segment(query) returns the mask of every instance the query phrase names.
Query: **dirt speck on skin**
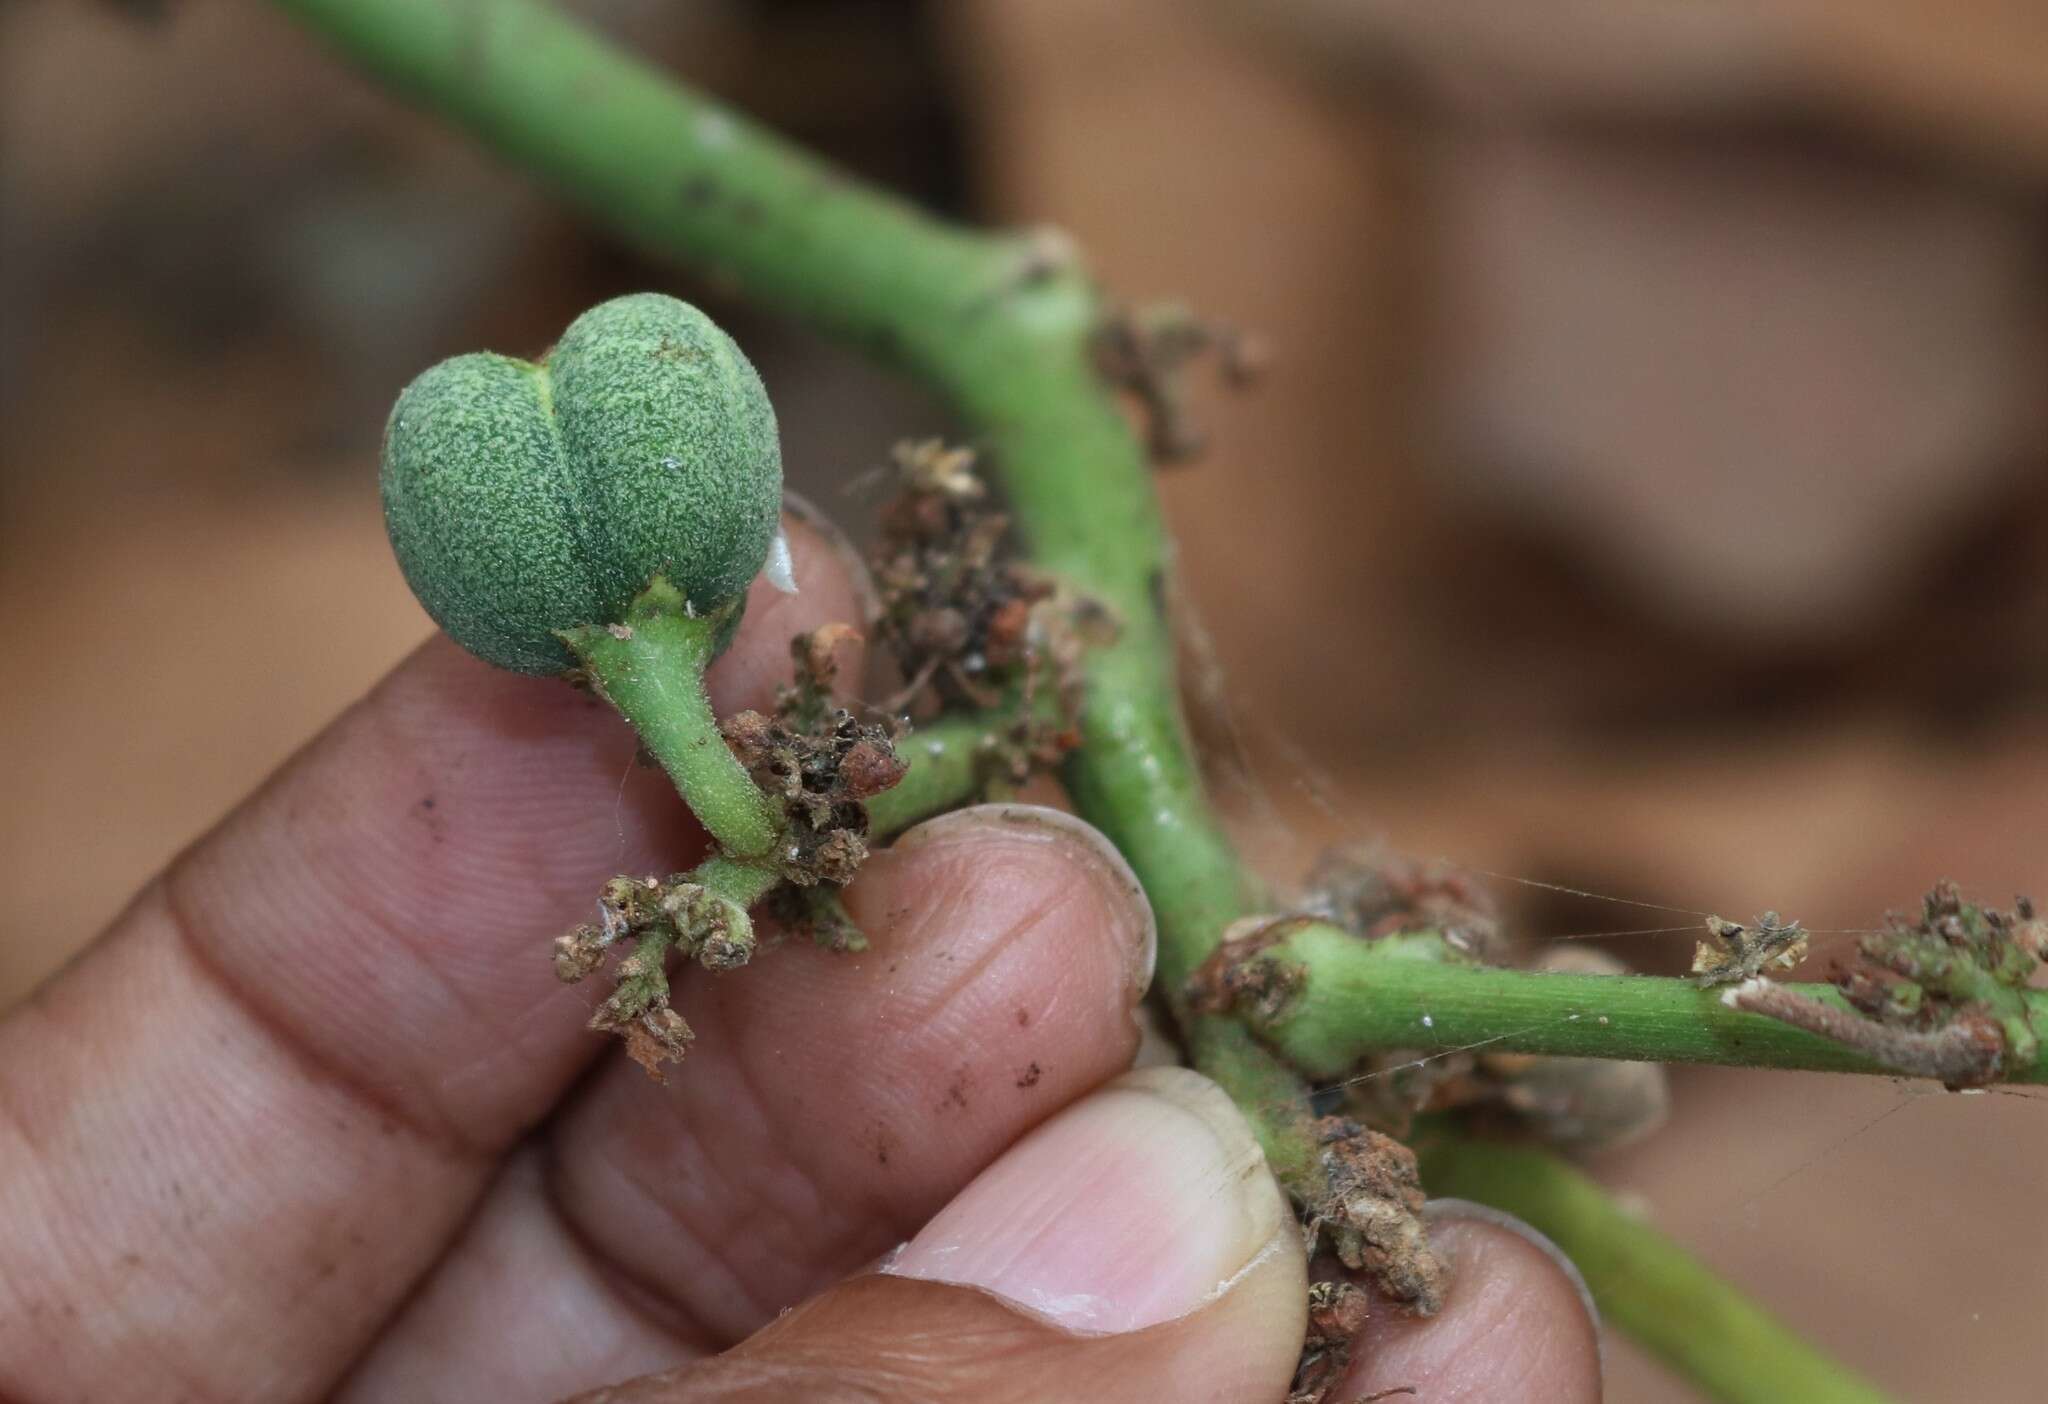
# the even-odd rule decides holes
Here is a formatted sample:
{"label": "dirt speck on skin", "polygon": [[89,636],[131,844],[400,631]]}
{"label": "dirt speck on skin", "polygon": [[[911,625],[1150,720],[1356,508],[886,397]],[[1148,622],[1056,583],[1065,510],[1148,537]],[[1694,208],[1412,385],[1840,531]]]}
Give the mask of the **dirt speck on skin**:
{"label": "dirt speck on skin", "polygon": [[1041,1079],[1042,1071],[1040,1064],[1033,1060],[1018,1077],[1015,1084],[1018,1089],[1028,1089],[1036,1086]]}
{"label": "dirt speck on skin", "polygon": [[967,1094],[970,1082],[969,1070],[964,1065],[956,1073],[946,1089],[940,1109],[953,1108],[964,1110],[969,1106]]}
{"label": "dirt speck on skin", "polygon": [[890,1163],[895,1138],[886,1125],[877,1124],[874,1131],[874,1150],[876,1162],[879,1166],[887,1167]]}
{"label": "dirt speck on skin", "polygon": [[1030,1010],[1020,1007],[1015,1014],[1015,1022],[1019,1028],[1028,1027],[1031,1021]]}
{"label": "dirt speck on skin", "polygon": [[437,812],[437,797],[428,793],[416,801],[413,810],[414,815],[426,829],[430,842],[437,844],[445,842],[445,821]]}

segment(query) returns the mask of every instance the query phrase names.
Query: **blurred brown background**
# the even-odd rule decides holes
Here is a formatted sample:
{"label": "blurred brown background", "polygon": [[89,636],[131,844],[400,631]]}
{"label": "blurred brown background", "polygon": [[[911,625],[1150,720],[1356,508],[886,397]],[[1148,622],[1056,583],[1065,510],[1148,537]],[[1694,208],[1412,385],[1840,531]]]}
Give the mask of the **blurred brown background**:
{"label": "blurred brown background", "polygon": [[[1161,477],[1196,633],[1190,693],[1248,845],[1282,878],[1328,842],[1382,838],[1411,854],[1742,917],[1771,906],[1821,928],[1863,926],[1944,875],[1991,899],[2048,890],[2048,442],[2041,416],[2048,309],[2048,6],[2011,0],[1580,0],[1546,6],[1382,0],[959,0],[608,0],[579,7],[682,73],[876,178],[964,217],[1061,225],[1128,299],[1179,295],[1263,334],[1277,354],[1258,392],[1205,398],[1210,457]],[[150,5],[16,3],[0,5],[0,726],[0,1005],[55,968],[160,864],[427,633],[385,550],[374,495],[375,440],[394,390],[432,359],[481,345],[531,352],[594,299],[651,284],[706,302],[755,354],[782,411],[792,482],[835,514],[858,518],[853,482],[899,436],[945,425],[923,397],[614,243],[338,67],[256,0]],[[1677,1073],[1678,1124],[1599,1167],[1605,1178],[1800,1327],[1910,1399],[2037,1398],[2042,1263],[2036,1167],[2048,1159],[2048,1107],[2031,1094],[1960,1099],[1871,1080]],[[1505,885],[1500,895],[1536,936],[1667,924],[1655,915]],[[1612,1398],[1685,1397],[1621,1343],[1612,1345]],[[1689,935],[1610,943],[1646,968],[1682,968]]]}

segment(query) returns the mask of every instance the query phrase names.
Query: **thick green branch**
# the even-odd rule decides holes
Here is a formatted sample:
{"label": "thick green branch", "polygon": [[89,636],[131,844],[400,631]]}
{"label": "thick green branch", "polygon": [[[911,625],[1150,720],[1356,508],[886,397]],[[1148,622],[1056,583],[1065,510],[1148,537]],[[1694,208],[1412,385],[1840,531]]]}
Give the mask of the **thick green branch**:
{"label": "thick green branch", "polygon": [[991,237],[951,228],[848,179],[745,117],[704,99],[552,7],[534,0],[274,0],[389,86],[445,117],[644,248],[686,258],[736,286],[750,298],[942,381],[964,318],[990,318],[1006,285],[1030,259],[1028,239]]}
{"label": "thick green branch", "polygon": [[1524,1219],[1554,1241],[1579,1268],[1606,1322],[1620,1328],[1710,1395],[1729,1404],[1877,1404],[1887,1397],[1780,1326],[1772,1315],[1657,1230],[1621,1209],[1599,1185],[1553,1156],[1529,1149],[1460,1138],[1423,1136],[1418,1143],[1424,1177],[1434,1192],[1494,1205]]}
{"label": "thick green branch", "polygon": [[[1405,940],[1370,942],[1318,922],[1298,927],[1248,959],[1248,967],[1267,967],[1265,984],[1287,992],[1274,1012],[1245,1011],[1261,1034],[1293,1063],[1317,1077],[1338,1078],[1367,1055],[1392,1049],[1432,1052],[1469,1048],[1629,1060],[1892,1074],[1898,1071],[1847,1045],[1766,1016],[1729,1008],[1720,989],[1701,989],[1688,980],[1642,976],[1527,972],[1417,957]],[[2037,1050],[2030,1063],[2004,1070],[2005,1081],[2048,1082],[2048,1057]],[[1850,1007],[1830,986],[1809,984],[1784,987],[1846,1011]],[[2048,992],[2028,993],[2039,1027],[2048,1027]]]}

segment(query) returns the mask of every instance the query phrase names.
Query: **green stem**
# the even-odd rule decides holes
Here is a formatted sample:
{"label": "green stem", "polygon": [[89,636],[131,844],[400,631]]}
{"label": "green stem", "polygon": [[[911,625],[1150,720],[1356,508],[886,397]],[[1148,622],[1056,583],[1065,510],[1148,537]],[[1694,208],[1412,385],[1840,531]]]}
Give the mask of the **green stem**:
{"label": "green stem", "polygon": [[781,876],[771,867],[719,855],[706,859],[690,872],[688,880],[703,887],[711,894],[728,900],[745,912],[782,882]]}
{"label": "green stem", "polygon": [[1713,1398],[1731,1404],[1877,1404],[1886,1396],[1783,1328],[1770,1313],[1691,1256],[1677,1243],[1623,1210],[1595,1182],[1548,1154],[1521,1147],[1449,1137],[1418,1141],[1423,1175],[1434,1193],[1476,1200],[1514,1213],[1550,1238],[1577,1266],[1607,1322],[1624,1331]]}
{"label": "green stem", "polygon": [[591,681],[634,727],[645,747],[660,762],[695,815],[727,854],[740,859],[764,860],[774,849],[782,833],[778,813],[727,746],[704,688],[703,673],[731,631],[730,610],[700,617],[687,613],[681,595],[659,578],[635,601],[621,626],[588,626],[561,635],[583,665]]}
{"label": "green stem", "polygon": [[[1439,943],[1424,937],[1371,942],[1318,922],[1297,928],[1250,958],[1249,965],[1270,964],[1289,993],[1275,1013],[1245,1012],[1262,1036],[1291,1062],[1317,1078],[1341,1077],[1369,1054],[1395,1049],[1434,1052],[1484,1046],[1487,1050],[1672,1063],[1697,1063],[1896,1075],[1897,1070],[1844,1043],[1724,1004],[1720,989],[1701,989],[1688,980],[1642,976],[1528,972],[1418,957],[1414,952]],[[2006,1081],[2048,1082],[2048,1056],[2036,1049],[2031,1062],[2005,1070]],[[1796,984],[1782,987],[1846,1011],[1850,1007],[1830,985]],[[2039,1026],[2048,1027],[2048,992],[2026,994]]]}

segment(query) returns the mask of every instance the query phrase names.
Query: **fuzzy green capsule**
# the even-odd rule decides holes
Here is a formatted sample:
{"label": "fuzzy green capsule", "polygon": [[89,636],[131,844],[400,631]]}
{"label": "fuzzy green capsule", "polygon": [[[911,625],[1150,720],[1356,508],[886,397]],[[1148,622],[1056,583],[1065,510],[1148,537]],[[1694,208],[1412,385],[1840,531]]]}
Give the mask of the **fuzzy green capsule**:
{"label": "fuzzy green capsule", "polygon": [[434,620],[463,647],[492,663],[521,672],[556,675],[579,665],[560,633],[624,620],[632,601],[659,575],[680,593],[690,614],[711,614],[738,600],[765,562],[778,526],[782,467],[774,415],[760,378],[734,342],[699,310],[670,296],[643,292],[606,302],[580,315],[539,365],[487,352],[459,356],[426,370],[402,392],[387,423],[380,482],[388,534],[407,581]]}

